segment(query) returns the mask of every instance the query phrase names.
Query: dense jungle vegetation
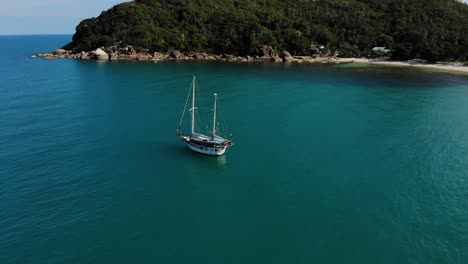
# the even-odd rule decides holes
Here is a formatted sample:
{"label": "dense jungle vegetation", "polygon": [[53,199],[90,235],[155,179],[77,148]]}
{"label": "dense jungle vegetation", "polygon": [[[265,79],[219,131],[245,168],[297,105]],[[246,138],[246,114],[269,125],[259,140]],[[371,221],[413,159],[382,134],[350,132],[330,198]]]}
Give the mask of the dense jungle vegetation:
{"label": "dense jungle vegetation", "polygon": [[314,44],[323,45],[332,52],[338,51],[341,56],[366,56],[373,47],[380,46],[391,49],[393,59],[401,60],[419,58],[431,61],[452,60],[466,61],[468,57],[468,5],[455,0],[136,0],[117,5],[106,11],[96,18],[85,19],[77,27],[72,42],[64,47],[75,51],[90,50],[101,46],[122,45],[132,45],[138,49],[147,49],[151,51],[166,51],[174,49],[184,51],[204,51],[217,54],[225,53],[237,55],[250,55],[258,44],[270,45],[278,50],[284,49],[295,55],[309,55],[315,52]]}

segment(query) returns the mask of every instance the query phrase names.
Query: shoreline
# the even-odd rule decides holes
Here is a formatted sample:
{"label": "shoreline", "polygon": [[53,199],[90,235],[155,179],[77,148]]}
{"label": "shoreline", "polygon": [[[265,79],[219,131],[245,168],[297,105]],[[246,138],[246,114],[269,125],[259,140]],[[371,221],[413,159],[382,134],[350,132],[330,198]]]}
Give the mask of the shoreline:
{"label": "shoreline", "polygon": [[155,62],[164,61],[213,61],[236,62],[262,62],[285,63],[311,63],[334,64],[345,64],[356,63],[387,66],[412,67],[438,70],[442,71],[462,73],[468,74],[468,65],[460,62],[456,63],[440,62],[432,64],[417,60],[401,61],[393,61],[381,58],[374,59],[364,58],[339,58],[335,56],[324,55],[304,56],[292,56],[288,51],[282,51],[278,54],[271,46],[261,45],[257,48],[257,54],[250,56],[237,56],[230,54],[209,54],[205,52],[181,52],[176,50],[164,53],[158,52],[151,53],[147,52],[137,52],[130,46],[123,48],[118,48],[114,46],[107,48],[99,48],[95,51],[75,53],[69,50],[59,49],[51,53],[45,53],[32,55],[31,58],[42,58],[48,60],[63,58],[70,59],[93,60],[99,60],[104,61],[108,60],[117,61],[151,61]]}
{"label": "shoreline", "polygon": [[338,63],[359,63],[375,65],[392,66],[408,67],[412,67],[430,69],[435,69],[445,71],[464,73],[468,73],[468,66],[464,66],[463,63],[453,63],[441,62],[430,64],[432,63],[427,63],[410,60],[408,61],[394,61],[379,59],[355,58],[338,58]]}

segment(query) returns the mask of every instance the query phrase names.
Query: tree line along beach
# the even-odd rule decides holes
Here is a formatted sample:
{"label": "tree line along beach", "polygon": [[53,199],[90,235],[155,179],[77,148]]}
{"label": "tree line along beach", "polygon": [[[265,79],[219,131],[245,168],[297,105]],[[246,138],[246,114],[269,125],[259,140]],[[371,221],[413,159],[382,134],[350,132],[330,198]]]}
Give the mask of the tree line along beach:
{"label": "tree line along beach", "polygon": [[137,0],[116,5],[94,18],[85,19],[80,22],[70,43],[53,52],[33,55],[47,59],[62,58],[153,61],[172,60],[214,60],[240,62],[250,61],[347,63],[352,62],[405,66],[419,66],[466,72],[468,53],[468,5],[454,0],[432,0],[425,2],[410,0],[395,1],[383,0],[318,1],[277,1],[211,0],[207,1],[187,0]]}

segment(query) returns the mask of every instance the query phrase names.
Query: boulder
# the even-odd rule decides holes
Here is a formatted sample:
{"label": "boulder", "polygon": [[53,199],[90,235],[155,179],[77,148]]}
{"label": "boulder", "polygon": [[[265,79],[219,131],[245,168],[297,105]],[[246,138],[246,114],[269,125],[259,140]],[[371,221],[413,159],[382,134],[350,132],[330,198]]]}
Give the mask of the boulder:
{"label": "boulder", "polygon": [[258,45],[255,50],[255,55],[259,57],[274,57],[278,56],[278,54],[274,48],[270,46],[266,45]]}
{"label": "boulder", "polygon": [[66,54],[68,52],[64,49],[58,49],[54,51],[53,54],[53,55],[57,55],[58,56]]}
{"label": "boulder", "polygon": [[206,57],[201,54],[197,53],[197,55],[196,53],[194,58],[198,60],[201,60],[206,59],[204,58]]}
{"label": "boulder", "polygon": [[227,59],[231,59],[235,58],[235,56],[231,54],[224,54],[223,53],[222,58]]}
{"label": "boulder", "polygon": [[283,60],[283,62],[289,62],[294,60],[294,59],[288,51],[284,50],[283,50],[280,55],[280,56]]}
{"label": "boulder", "polygon": [[93,58],[97,60],[109,60],[109,56],[106,52],[99,48],[94,51]]}
{"label": "boulder", "polygon": [[80,55],[80,59],[88,59],[89,58],[89,54],[87,52],[83,51],[82,51]]}
{"label": "boulder", "polygon": [[110,54],[109,55],[109,59],[112,60],[118,60],[118,54],[116,53],[112,53]]}
{"label": "boulder", "polygon": [[176,59],[180,59],[184,56],[183,55],[180,51],[176,50],[172,50],[174,51],[171,51],[170,56],[171,58]]}
{"label": "boulder", "polygon": [[159,52],[154,52],[153,57],[153,59],[159,60],[164,58],[164,54]]}
{"label": "boulder", "polygon": [[135,49],[133,48],[134,47],[129,45],[119,49],[118,51],[120,54],[131,55],[135,55],[137,53]]}
{"label": "boulder", "polygon": [[191,51],[188,52],[187,53],[186,51],[185,56],[189,57],[193,57],[197,54],[195,52]]}
{"label": "boulder", "polygon": [[117,53],[119,50],[117,46],[111,46],[103,50],[106,52],[106,53],[111,54]]}

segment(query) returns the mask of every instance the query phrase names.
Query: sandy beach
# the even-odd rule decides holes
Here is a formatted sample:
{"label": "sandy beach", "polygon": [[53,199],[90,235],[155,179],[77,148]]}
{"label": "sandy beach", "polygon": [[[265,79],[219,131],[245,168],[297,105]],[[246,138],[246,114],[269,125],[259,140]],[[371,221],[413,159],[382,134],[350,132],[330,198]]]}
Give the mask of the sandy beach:
{"label": "sandy beach", "polygon": [[391,61],[379,59],[355,58],[337,58],[338,62],[343,63],[362,63],[382,65],[397,66],[403,66],[416,67],[434,69],[445,71],[454,71],[459,72],[468,73],[468,66],[465,66],[461,63],[441,63],[431,64],[414,61]]}

